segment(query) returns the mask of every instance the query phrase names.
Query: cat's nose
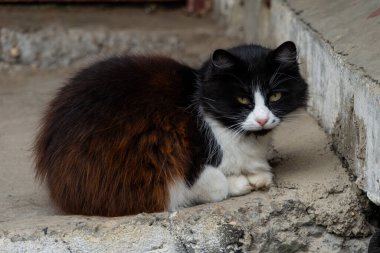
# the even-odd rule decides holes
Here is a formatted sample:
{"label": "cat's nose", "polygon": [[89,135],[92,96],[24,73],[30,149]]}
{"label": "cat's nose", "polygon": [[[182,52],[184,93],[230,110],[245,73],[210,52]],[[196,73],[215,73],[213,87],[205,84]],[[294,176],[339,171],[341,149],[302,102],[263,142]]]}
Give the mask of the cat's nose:
{"label": "cat's nose", "polygon": [[262,127],[268,122],[268,117],[264,117],[266,118],[260,118],[256,119],[257,123]]}

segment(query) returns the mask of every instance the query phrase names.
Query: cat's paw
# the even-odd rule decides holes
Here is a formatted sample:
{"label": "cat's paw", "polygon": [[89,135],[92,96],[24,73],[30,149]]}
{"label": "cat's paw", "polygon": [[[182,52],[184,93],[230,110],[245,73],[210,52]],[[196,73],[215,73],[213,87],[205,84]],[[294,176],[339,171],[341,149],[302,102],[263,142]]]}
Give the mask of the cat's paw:
{"label": "cat's paw", "polygon": [[273,174],[270,172],[266,172],[259,172],[252,174],[247,175],[247,178],[249,182],[254,190],[257,190],[265,188],[269,188],[273,182]]}
{"label": "cat's paw", "polygon": [[226,179],[225,177],[223,178],[219,178],[210,183],[210,185],[208,189],[208,201],[206,202],[218,202],[223,200],[227,198],[228,196],[228,184]]}
{"label": "cat's paw", "polygon": [[227,177],[228,183],[229,192],[229,196],[240,196],[251,192],[253,189],[248,180],[246,176],[242,175],[237,176],[233,175]]}
{"label": "cat's paw", "polygon": [[192,188],[192,192],[195,194],[197,202],[206,203],[213,202],[217,202],[226,199],[228,195],[228,183],[227,179],[223,173],[217,169],[207,165],[205,169],[202,173]]}

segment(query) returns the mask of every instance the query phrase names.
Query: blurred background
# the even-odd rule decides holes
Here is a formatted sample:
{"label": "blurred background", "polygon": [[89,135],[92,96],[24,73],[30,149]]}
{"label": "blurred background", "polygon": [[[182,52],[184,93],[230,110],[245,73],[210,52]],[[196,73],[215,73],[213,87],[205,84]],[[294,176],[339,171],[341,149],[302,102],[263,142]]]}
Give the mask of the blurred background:
{"label": "blurred background", "polygon": [[[221,2],[208,0],[191,0],[187,1],[175,0],[144,1],[133,0],[98,1],[76,0],[52,1],[48,0],[36,1],[24,1],[12,0],[6,1],[0,7],[1,40],[0,55],[0,69],[6,69],[10,70],[20,68],[54,68],[72,65],[81,62],[87,63],[107,55],[129,53],[155,53],[168,55],[191,65],[196,65],[209,56],[215,48],[231,46],[241,43],[241,36],[238,31],[226,30],[227,24],[221,18]],[[237,4],[233,1],[224,3],[224,8],[232,8]]]}

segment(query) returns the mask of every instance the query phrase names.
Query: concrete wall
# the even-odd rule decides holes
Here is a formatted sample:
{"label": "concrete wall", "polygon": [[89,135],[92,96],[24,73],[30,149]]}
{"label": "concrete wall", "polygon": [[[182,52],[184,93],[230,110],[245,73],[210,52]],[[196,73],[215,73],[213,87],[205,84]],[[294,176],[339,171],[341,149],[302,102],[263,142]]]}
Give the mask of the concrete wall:
{"label": "concrete wall", "polygon": [[293,40],[298,46],[301,67],[310,86],[310,93],[309,110],[317,119],[331,137],[333,146],[349,170],[358,187],[365,191],[370,200],[380,206],[380,81],[380,65],[378,45],[380,38],[380,17],[372,19],[367,17],[378,7],[377,1],[325,1],[275,0],[269,1],[245,0],[245,17],[242,23],[247,42],[252,42],[274,47],[287,40]]}

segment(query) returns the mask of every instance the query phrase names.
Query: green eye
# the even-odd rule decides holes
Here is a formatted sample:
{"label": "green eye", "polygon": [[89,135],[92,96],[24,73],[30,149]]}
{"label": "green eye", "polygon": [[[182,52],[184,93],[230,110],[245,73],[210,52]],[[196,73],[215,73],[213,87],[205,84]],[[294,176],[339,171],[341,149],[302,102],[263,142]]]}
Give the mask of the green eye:
{"label": "green eye", "polygon": [[282,93],[281,92],[278,92],[271,94],[269,98],[269,101],[272,102],[276,102],[280,100],[282,96]]}
{"label": "green eye", "polygon": [[250,100],[248,98],[244,97],[237,97],[237,101],[242,104],[245,105],[246,105],[250,104]]}

